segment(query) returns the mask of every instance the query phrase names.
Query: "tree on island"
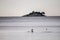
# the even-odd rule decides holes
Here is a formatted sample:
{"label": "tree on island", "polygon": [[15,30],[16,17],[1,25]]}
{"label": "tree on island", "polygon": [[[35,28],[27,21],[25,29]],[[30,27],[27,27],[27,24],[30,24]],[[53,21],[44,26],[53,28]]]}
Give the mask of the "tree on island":
{"label": "tree on island", "polygon": [[28,14],[23,16],[23,17],[32,16],[45,16],[45,12],[36,12],[32,11],[32,12]]}

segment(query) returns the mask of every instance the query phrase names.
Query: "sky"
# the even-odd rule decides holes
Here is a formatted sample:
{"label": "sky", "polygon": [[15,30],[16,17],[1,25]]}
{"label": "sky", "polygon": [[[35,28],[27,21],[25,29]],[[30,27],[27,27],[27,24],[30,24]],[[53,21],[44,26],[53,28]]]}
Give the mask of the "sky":
{"label": "sky", "polygon": [[50,16],[60,16],[60,0],[0,0],[0,16],[20,16],[25,15],[33,11],[35,11],[39,12],[37,11],[41,12],[42,12],[42,11],[46,13],[45,15]]}

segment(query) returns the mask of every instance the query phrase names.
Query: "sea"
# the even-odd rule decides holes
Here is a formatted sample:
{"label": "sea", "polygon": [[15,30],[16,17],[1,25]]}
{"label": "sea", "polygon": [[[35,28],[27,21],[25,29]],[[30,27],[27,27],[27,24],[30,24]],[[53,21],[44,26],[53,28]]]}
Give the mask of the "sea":
{"label": "sea", "polygon": [[[0,40],[60,40],[60,16],[49,16],[47,17],[0,17]],[[33,33],[32,31],[33,28]]]}

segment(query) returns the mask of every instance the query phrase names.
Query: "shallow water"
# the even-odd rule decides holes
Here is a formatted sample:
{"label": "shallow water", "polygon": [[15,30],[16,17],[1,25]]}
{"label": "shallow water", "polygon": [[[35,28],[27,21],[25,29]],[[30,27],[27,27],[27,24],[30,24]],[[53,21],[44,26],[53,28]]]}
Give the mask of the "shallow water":
{"label": "shallow water", "polygon": [[5,33],[0,33],[0,40],[60,40],[60,33],[33,33],[21,32],[3,32]]}
{"label": "shallow water", "polygon": [[[14,27],[10,27],[8,30],[8,27],[5,27],[5,29],[1,29],[0,32],[0,40],[60,40],[60,27],[47,27],[48,30],[45,30],[45,27],[17,27],[18,28]],[[31,29],[33,28],[34,30],[34,32],[32,34]],[[29,32],[28,33],[28,31],[29,31]]]}
{"label": "shallow water", "polygon": [[[9,18],[10,17],[6,18],[0,18],[0,40],[60,40],[60,17],[55,18],[57,17],[45,17],[47,18],[43,17],[42,18],[40,17],[34,17],[20,18],[11,18],[13,17]],[[32,28],[34,32],[32,34],[31,30]],[[47,30],[46,31],[46,29],[47,29]]]}

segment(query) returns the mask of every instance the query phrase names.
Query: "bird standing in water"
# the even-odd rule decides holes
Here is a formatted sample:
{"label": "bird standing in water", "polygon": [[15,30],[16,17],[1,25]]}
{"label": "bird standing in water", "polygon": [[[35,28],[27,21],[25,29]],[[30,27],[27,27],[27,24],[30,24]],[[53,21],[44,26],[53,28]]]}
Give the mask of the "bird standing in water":
{"label": "bird standing in water", "polygon": [[48,30],[46,27],[46,32]]}
{"label": "bird standing in water", "polygon": [[32,34],[34,32],[32,28],[31,30]]}

